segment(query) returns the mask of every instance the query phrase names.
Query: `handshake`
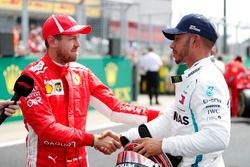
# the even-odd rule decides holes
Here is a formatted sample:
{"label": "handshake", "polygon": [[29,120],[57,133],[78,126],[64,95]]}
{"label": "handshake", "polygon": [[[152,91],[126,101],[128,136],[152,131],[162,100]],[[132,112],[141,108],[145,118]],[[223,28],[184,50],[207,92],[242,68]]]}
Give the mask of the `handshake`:
{"label": "handshake", "polygon": [[[114,132],[110,130],[107,130],[98,135],[94,135],[93,147],[97,150],[107,155],[109,155],[116,151],[116,150],[121,148],[122,144],[120,140],[121,135]],[[150,137],[147,137],[143,138],[139,138],[131,141],[132,143],[136,143],[136,147],[135,147],[131,150],[147,157],[158,155],[162,153],[162,147],[161,149],[162,144],[162,140],[158,139],[148,138]]]}
{"label": "handshake", "polygon": [[109,155],[116,151],[116,150],[121,148],[122,144],[121,146],[120,138],[120,134],[118,134],[110,130],[107,130],[98,135],[94,135],[93,143],[93,147],[97,150],[107,155]]}

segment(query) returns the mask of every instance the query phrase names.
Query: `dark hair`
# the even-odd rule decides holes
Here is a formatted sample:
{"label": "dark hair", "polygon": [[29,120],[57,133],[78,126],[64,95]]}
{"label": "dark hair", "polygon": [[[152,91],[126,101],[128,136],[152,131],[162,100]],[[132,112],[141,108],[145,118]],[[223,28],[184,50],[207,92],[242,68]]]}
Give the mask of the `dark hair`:
{"label": "dark hair", "polygon": [[[53,37],[58,40],[61,40],[62,34],[56,34],[58,35],[54,35]],[[48,42],[49,41],[45,40],[45,45],[47,49],[49,47]]]}
{"label": "dark hair", "polygon": [[204,45],[209,49],[212,49],[215,43],[208,39],[204,37],[200,36],[202,40]]}
{"label": "dark hair", "polygon": [[153,48],[152,47],[148,47],[148,51],[151,52],[153,51]]}
{"label": "dark hair", "polygon": [[223,57],[221,56],[220,55],[217,59],[221,61],[223,61]]}
{"label": "dark hair", "polygon": [[237,61],[242,62],[242,57],[238,55],[237,55],[234,60]]}

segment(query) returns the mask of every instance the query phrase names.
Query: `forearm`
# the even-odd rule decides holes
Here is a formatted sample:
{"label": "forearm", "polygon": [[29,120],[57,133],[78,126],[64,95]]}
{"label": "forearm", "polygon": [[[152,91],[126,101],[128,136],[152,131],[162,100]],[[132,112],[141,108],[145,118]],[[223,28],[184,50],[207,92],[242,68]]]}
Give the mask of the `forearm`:
{"label": "forearm", "polygon": [[171,137],[167,138],[164,138],[162,144],[162,150],[166,153],[170,153],[171,155],[178,156],[195,156],[200,154],[204,154],[212,152],[220,151],[225,149],[229,143],[230,133],[227,129],[222,127],[216,128],[215,127],[212,129],[204,129],[196,133],[190,135],[176,136]]}
{"label": "forearm", "polygon": [[41,141],[46,142],[59,143],[65,146],[76,147],[88,146],[92,146],[93,144],[93,134],[86,133],[80,130],[76,129],[72,127],[68,127],[63,125],[59,123],[53,123],[50,125],[42,131],[41,131],[39,136]]}

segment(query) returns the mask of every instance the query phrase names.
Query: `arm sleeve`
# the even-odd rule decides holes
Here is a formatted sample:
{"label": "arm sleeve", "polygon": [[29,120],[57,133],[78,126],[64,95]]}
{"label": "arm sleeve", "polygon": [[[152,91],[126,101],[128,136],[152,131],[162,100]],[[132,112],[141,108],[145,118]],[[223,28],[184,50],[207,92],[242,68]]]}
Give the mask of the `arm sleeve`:
{"label": "arm sleeve", "polygon": [[[173,114],[173,109],[172,105],[168,111],[164,112],[164,114],[145,124],[147,127],[150,133],[153,138],[161,139],[169,137],[169,134],[171,134],[171,121]],[[121,134],[126,137],[130,140],[134,140],[135,139],[140,138],[139,132],[138,131],[138,127],[134,128],[132,128],[125,132],[122,132]]]}
{"label": "arm sleeve", "polygon": [[93,135],[85,133],[80,130],[76,129],[72,127],[68,127],[56,121],[52,109],[45,93],[45,89],[42,80],[38,78],[36,74],[29,73],[28,71],[22,73],[25,73],[33,78],[35,82],[33,90],[29,96],[25,98],[21,97],[21,103],[20,107],[23,113],[24,119],[25,124],[29,131],[32,132],[34,131],[37,136],[38,136],[40,141],[45,142],[57,143],[58,145],[63,146],[81,147],[82,146],[92,146]]}
{"label": "arm sleeve", "polygon": [[159,111],[149,109],[145,107],[137,106],[135,105],[122,102],[114,96],[113,92],[106,86],[90,71],[89,72],[89,81],[91,96],[90,101],[90,105],[114,122],[140,124],[148,122],[152,120],[158,116],[159,112]]}
{"label": "arm sleeve", "polygon": [[228,91],[226,85],[224,81],[219,84],[215,82],[217,84],[210,83],[206,79],[204,82],[197,85],[192,96],[190,100],[191,106],[191,111],[193,115],[192,120],[195,129],[195,133],[179,136],[175,136],[163,139],[162,148],[164,152],[169,153],[176,156],[191,156],[224,150],[227,146],[229,142],[230,136],[230,115],[229,96]]}

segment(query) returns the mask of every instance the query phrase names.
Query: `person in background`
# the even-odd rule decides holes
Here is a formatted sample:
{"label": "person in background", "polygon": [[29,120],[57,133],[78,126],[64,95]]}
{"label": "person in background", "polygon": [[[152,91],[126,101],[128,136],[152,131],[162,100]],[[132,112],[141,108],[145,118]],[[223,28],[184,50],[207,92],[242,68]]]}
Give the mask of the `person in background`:
{"label": "person in background", "polygon": [[26,167],[43,166],[50,166],[63,167],[67,166],[74,167],[88,167],[86,146],[92,146],[98,150],[106,154],[110,154],[120,147],[119,139],[112,136],[101,136],[98,134],[91,134],[86,132],[86,122],[89,104],[90,105],[107,117],[116,122],[138,124],[149,121],[157,117],[159,112],[154,110],[122,102],[114,96],[111,90],[100,81],[90,69],[80,64],[75,62],[79,55],[78,50],[80,46],[79,38],[81,34],[87,34],[91,32],[91,27],[87,25],[78,25],[76,21],[72,17],[62,14],[50,16],[45,22],[42,29],[42,34],[47,50],[44,56],[35,62],[29,64],[22,73],[35,79],[34,89],[27,98],[21,98],[21,108],[23,113],[25,126],[28,131],[28,136],[26,141],[27,150]]}
{"label": "person in background", "polygon": [[188,68],[181,77],[175,80],[176,90],[175,102],[171,106],[171,108],[162,115],[155,119],[145,124],[153,138],[140,138],[137,128],[133,128],[121,134],[131,141],[138,144],[133,150],[147,157],[158,155],[163,152],[176,156],[182,156],[183,158],[178,167],[196,166],[203,167],[225,167],[222,155],[223,152],[229,144],[231,123],[230,118],[230,100],[229,91],[223,75],[216,66],[214,62],[214,57],[209,54],[218,37],[213,24],[205,17],[199,14],[188,14],[182,18],[175,28],[167,28],[163,30],[164,37],[173,41],[170,46],[172,50],[172,56],[177,64],[186,63]]}
{"label": "person in background", "polygon": [[246,68],[243,65],[242,57],[238,55],[232,60],[232,61],[226,64],[226,66],[224,76],[230,91],[231,97],[231,115],[232,117],[236,117],[238,114],[238,95],[239,91],[237,88],[237,81],[242,77],[248,73]]}
{"label": "person in background", "polygon": [[216,66],[217,66],[222,73],[223,75],[225,72],[225,64],[222,56],[218,56],[216,60],[215,61]]}
{"label": "person in background", "polygon": [[145,82],[146,84],[146,73],[145,68],[143,62],[144,57],[145,59],[145,53],[143,52],[138,62],[138,69],[140,76],[140,93],[143,93],[143,91],[146,85]]}
{"label": "person in background", "polygon": [[213,55],[213,56],[218,58],[216,60],[215,58],[215,63],[218,68],[222,73],[223,75],[225,72],[225,62],[224,64],[223,57],[221,56],[217,56],[218,50],[217,46],[215,44],[211,51],[211,55]]}
{"label": "person in background", "polygon": [[146,73],[147,88],[147,92],[149,96],[150,105],[152,105],[153,95],[155,96],[155,104],[159,104],[158,96],[159,92],[159,70],[163,63],[159,55],[154,52],[153,48],[149,47],[148,49],[148,53],[146,53],[141,61],[142,66],[143,66]]}

